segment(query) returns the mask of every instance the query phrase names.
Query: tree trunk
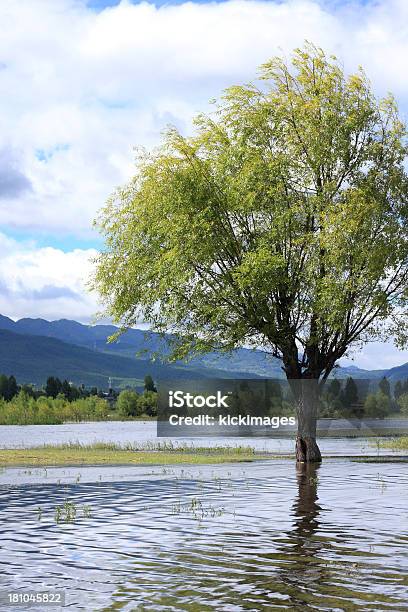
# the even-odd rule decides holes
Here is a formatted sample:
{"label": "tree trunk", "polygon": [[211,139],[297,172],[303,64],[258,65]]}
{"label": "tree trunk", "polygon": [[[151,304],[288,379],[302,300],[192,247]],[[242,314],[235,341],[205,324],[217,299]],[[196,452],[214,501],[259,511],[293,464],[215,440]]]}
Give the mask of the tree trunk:
{"label": "tree trunk", "polygon": [[298,431],[296,441],[296,461],[304,463],[315,462],[321,462],[322,458],[316,439],[317,418],[319,394],[317,380],[309,379],[298,381],[297,404]]}

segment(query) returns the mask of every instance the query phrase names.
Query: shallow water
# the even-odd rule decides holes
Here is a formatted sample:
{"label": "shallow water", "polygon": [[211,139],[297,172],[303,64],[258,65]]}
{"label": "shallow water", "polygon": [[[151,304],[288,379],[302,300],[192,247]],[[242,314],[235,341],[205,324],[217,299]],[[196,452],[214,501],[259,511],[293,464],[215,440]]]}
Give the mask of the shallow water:
{"label": "shallow water", "polygon": [[[406,465],[361,463],[338,459],[325,461],[317,470],[312,466],[299,471],[290,460],[216,466],[134,467],[102,467],[34,469],[9,468],[0,473],[1,500],[0,529],[0,589],[65,589],[66,605],[73,610],[184,610],[201,612],[207,610],[233,611],[250,610],[406,610],[408,598],[408,514],[408,473]],[[77,515],[73,522],[56,522],[56,508],[66,501],[75,504]]]}
{"label": "shallow water", "polygon": [[[79,442],[83,444],[90,444],[96,442],[112,442],[120,444],[133,443],[150,443],[165,442],[165,438],[156,438],[156,422],[131,421],[125,422],[113,421],[107,422],[73,423],[58,425],[0,426],[0,448],[26,448],[48,444],[59,444],[73,442]],[[227,445],[231,446],[248,445],[257,449],[284,455],[294,451],[294,444],[293,439],[272,437],[218,437],[214,438],[206,437],[197,438],[189,437],[170,440],[174,445],[181,444],[187,444],[195,446],[204,446]],[[375,438],[319,438],[319,445],[323,455],[374,455],[394,454],[391,450],[376,447]]]}

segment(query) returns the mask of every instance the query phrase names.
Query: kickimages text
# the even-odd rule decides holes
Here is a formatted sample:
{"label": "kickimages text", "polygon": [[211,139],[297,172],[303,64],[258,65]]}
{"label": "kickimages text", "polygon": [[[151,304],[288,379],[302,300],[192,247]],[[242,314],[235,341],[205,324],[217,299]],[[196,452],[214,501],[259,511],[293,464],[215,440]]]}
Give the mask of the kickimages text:
{"label": "kickimages text", "polygon": [[169,416],[169,424],[173,426],[216,426],[261,426],[275,428],[288,425],[294,426],[297,423],[295,417],[264,416],[242,415],[219,415],[215,417],[206,414],[202,414],[193,416],[184,416],[173,414]]}

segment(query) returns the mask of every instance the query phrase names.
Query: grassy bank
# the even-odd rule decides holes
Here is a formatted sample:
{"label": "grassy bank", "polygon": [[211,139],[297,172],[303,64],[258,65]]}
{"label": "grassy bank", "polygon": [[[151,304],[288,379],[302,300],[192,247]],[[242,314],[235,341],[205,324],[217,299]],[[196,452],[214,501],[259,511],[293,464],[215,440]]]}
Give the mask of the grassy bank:
{"label": "grassy bank", "polygon": [[408,436],[400,436],[402,437],[395,438],[389,439],[391,440],[382,441],[379,443],[380,447],[384,448],[388,448],[394,450],[402,450],[400,451],[408,450]]}
{"label": "grassy bank", "polygon": [[139,447],[130,445],[122,446],[114,444],[97,443],[90,445],[73,444],[57,445],[49,445],[28,449],[0,449],[0,466],[27,466],[31,467],[46,466],[93,465],[118,465],[122,464],[139,465],[207,464],[233,462],[247,462],[265,458],[265,454],[258,454],[250,447],[218,447],[214,448],[200,447],[162,445]]}

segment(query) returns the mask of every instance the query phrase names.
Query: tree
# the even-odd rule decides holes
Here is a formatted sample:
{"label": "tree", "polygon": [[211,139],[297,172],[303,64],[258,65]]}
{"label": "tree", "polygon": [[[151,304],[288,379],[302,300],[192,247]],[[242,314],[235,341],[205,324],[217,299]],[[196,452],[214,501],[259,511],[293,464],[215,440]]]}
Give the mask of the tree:
{"label": "tree", "polygon": [[400,396],[398,400],[398,404],[400,408],[401,413],[408,416],[408,393],[405,393]]}
{"label": "tree", "polygon": [[19,390],[16,379],[13,375],[7,376],[1,373],[0,378],[0,397],[7,401],[11,400],[18,394]]}
{"label": "tree", "polygon": [[157,391],[153,379],[151,375],[146,375],[144,379],[144,387],[145,391],[150,391],[156,393]]}
{"label": "tree", "polygon": [[402,381],[398,380],[397,381],[394,388],[394,396],[397,401],[402,394],[403,394],[404,390]]}
{"label": "tree", "polygon": [[63,382],[62,381],[61,392],[67,400],[71,400],[71,387],[69,383],[65,378]]}
{"label": "tree", "polygon": [[26,396],[34,398],[36,398],[36,393],[35,389],[32,385],[28,384],[24,384],[22,385],[21,386],[21,392],[23,392]]}
{"label": "tree", "polygon": [[[283,399],[283,395],[281,385],[279,381],[275,380],[270,380],[267,382],[266,397],[269,401],[269,414],[272,416],[282,416],[283,404],[282,406]],[[251,406],[251,411],[253,411],[254,406]],[[258,404],[262,406],[262,403]]]}
{"label": "tree", "polygon": [[391,401],[390,397],[385,394],[381,391],[379,391],[375,394],[371,394],[367,395],[364,406],[364,410],[366,415],[373,418],[383,418],[389,414],[391,410]]}
{"label": "tree", "polygon": [[62,384],[59,378],[56,378],[52,376],[47,379],[45,390],[47,396],[50,397],[56,398],[59,393],[61,393],[62,388]]}
{"label": "tree", "polygon": [[145,414],[149,416],[157,416],[157,393],[150,390],[146,390],[143,394],[138,397],[138,415]]}
{"label": "tree", "polygon": [[347,77],[336,59],[311,45],[295,51],[291,64],[277,57],[262,65],[259,83],[228,88],[212,116],[197,116],[195,136],[187,138],[171,127],[158,151],[141,154],[136,175],[129,184],[117,190],[104,208],[97,223],[106,240],[106,249],[98,256],[92,284],[105,302],[105,313],[125,329],[142,319],[158,332],[173,331],[172,355],[176,359],[216,349],[230,350],[243,345],[262,346],[279,360],[297,398],[298,431],[296,445],[297,461],[321,461],[316,439],[317,396],[338,361],[352,347],[376,338],[394,337],[400,347],[407,341],[408,289],[408,179],[403,166],[407,154],[406,131],[392,96],[377,102],[362,70]]}
{"label": "tree", "polygon": [[8,378],[6,375],[2,374],[0,376],[0,398],[2,398],[7,401],[8,400],[9,382]]}
{"label": "tree", "polygon": [[390,398],[391,396],[391,391],[390,384],[387,378],[385,376],[380,380],[379,384],[379,388],[380,392]]}
{"label": "tree", "polygon": [[139,396],[137,392],[129,389],[124,389],[119,395],[117,401],[117,408],[121,415],[126,417],[133,416],[139,416],[142,411],[138,403]]}
{"label": "tree", "polygon": [[10,375],[8,379],[8,399],[10,400],[12,399],[18,394],[19,390],[16,379],[13,375]]}
{"label": "tree", "polygon": [[376,417],[377,415],[377,398],[375,394],[368,394],[365,400],[364,405],[364,411],[366,415],[367,416],[372,417]]}
{"label": "tree", "polygon": [[339,396],[341,389],[341,384],[339,380],[337,379],[333,379],[330,383],[327,390],[329,395],[334,398],[336,398]]}
{"label": "tree", "polygon": [[357,386],[353,378],[349,376],[346,381],[345,387],[341,395],[341,400],[344,407],[350,409],[358,402],[359,398]]}
{"label": "tree", "polygon": [[383,418],[389,415],[392,410],[392,405],[390,396],[386,394],[381,391],[377,392],[377,403],[378,417]]}

